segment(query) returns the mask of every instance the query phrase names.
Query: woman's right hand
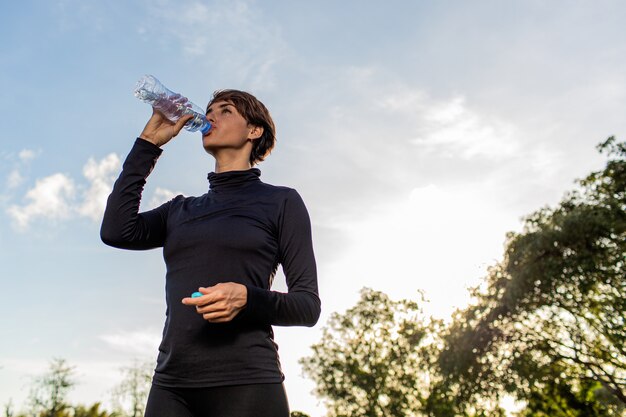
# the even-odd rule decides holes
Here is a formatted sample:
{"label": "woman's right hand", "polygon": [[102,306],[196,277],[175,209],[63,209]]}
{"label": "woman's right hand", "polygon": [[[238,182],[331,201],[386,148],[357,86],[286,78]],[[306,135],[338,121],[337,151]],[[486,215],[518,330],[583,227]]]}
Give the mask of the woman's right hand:
{"label": "woman's right hand", "polygon": [[166,118],[161,112],[153,108],[153,113],[139,137],[152,143],[160,147],[164,145],[179,133],[186,123],[194,117],[193,115],[186,115],[182,117],[175,123]]}

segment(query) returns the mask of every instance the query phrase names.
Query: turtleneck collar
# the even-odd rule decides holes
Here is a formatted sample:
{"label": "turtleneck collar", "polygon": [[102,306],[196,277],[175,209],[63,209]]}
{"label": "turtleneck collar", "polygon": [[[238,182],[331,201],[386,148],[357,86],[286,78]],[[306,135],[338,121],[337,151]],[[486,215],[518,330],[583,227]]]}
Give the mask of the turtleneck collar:
{"label": "turtleneck collar", "polygon": [[246,184],[256,182],[260,182],[260,178],[261,172],[259,168],[249,168],[251,169],[243,170],[227,171],[219,173],[211,172],[208,175],[209,184],[212,191],[218,192],[238,189]]}

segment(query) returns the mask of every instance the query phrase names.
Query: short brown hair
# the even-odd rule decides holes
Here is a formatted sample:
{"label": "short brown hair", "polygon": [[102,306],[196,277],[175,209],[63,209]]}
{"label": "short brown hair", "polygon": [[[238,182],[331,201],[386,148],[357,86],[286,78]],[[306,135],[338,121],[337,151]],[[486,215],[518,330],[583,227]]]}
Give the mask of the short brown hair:
{"label": "short brown hair", "polygon": [[214,102],[225,101],[231,102],[249,124],[263,128],[263,134],[253,142],[253,148],[250,155],[250,163],[253,165],[264,160],[270,153],[274,146],[276,141],[275,132],[275,126],[271,116],[265,105],[252,95],[243,91],[231,89],[216,90],[207,106],[207,110]]}

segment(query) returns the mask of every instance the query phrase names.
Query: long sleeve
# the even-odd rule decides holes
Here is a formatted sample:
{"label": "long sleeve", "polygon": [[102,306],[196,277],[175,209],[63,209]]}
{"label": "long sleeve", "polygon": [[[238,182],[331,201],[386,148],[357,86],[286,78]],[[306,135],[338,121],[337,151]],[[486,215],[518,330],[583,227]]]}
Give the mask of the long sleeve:
{"label": "long sleeve", "polygon": [[[315,325],[320,313],[315,260],[313,253],[310,220],[304,203],[296,191],[290,188],[263,183],[257,168],[208,174],[210,189],[200,196],[178,197],[151,211],[138,213],[143,187],[161,152],[160,148],[138,139],[126,159],[121,173],[108,200],[101,230],[102,241],[113,246],[129,249],[146,249],[162,246],[166,270],[165,282],[166,316],[154,380],[156,384],[173,387],[205,387],[257,383],[277,383],[283,380],[271,325]],[[225,282],[238,282],[248,288],[248,304],[232,321],[225,323],[209,323],[195,309],[180,302],[200,287],[210,287]],[[270,291],[270,278],[281,263],[287,279],[288,293]]]}
{"label": "long sleeve", "polygon": [[102,241],[108,245],[124,249],[143,250],[163,246],[166,226],[166,220],[169,202],[155,209],[139,214],[139,209],[142,193],[147,177],[155,166],[156,162],[162,151],[159,147],[138,137],[123,165],[122,172],[114,184],[112,192],[108,198],[100,233]]}
{"label": "long sleeve", "polygon": [[274,325],[289,326],[296,325],[313,326],[319,318],[321,310],[321,304],[318,293],[316,265],[312,243],[311,222],[303,200],[295,190],[290,190],[281,214],[279,233],[279,254],[288,287],[288,294],[264,289],[247,285],[248,295],[247,304],[243,312],[243,319]]}

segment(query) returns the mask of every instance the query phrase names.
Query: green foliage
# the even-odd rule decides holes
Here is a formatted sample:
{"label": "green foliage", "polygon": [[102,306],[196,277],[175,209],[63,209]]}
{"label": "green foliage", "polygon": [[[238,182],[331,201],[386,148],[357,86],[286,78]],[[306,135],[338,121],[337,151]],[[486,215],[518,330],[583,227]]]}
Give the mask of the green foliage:
{"label": "green foliage", "polygon": [[80,406],[82,405],[72,407],[71,412],[64,415],[63,417],[122,417],[118,414],[114,413],[109,413],[104,410],[100,410],[101,403],[95,403],[91,406]]}
{"label": "green foliage", "polygon": [[[517,414],[518,417],[597,417],[619,415],[613,412],[620,409],[618,404],[613,403],[614,407],[607,406],[606,401],[598,401],[607,392],[599,382],[587,380],[581,382],[564,379],[551,379],[544,382],[543,389],[531,392],[527,399],[528,404],[524,410]],[[576,387],[573,385],[581,385]]]}
{"label": "green foliage", "polygon": [[579,188],[569,193],[556,208],[544,208],[526,217],[523,233],[509,233],[503,261],[489,270],[484,293],[474,289],[475,304],[456,314],[444,337],[445,343],[437,365],[442,379],[434,387],[428,406],[433,415],[443,416],[465,415],[482,401],[496,401],[504,391],[528,402],[520,416],[596,416],[623,415],[626,395],[626,143],[616,143],[613,136],[597,148],[610,156],[604,169],[578,182]]}
{"label": "green foliage", "polygon": [[4,417],[15,417],[12,399],[8,399],[10,400],[4,405]]}
{"label": "green foliage", "polygon": [[101,404],[97,402],[90,406],[76,405],[71,405],[68,401],[67,397],[70,390],[75,386],[74,375],[74,368],[69,365],[64,359],[56,358],[51,361],[48,371],[34,380],[29,397],[30,406],[26,413],[15,414],[10,401],[5,407],[5,417],[123,417],[116,413],[110,413],[105,410],[100,410]]}
{"label": "green foliage", "polygon": [[150,390],[153,371],[153,361],[145,362],[136,361],[131,365],[122,369],[123,379],[113,390],[113,402],[118,413],[123,417],[142,417],[144,414],[146,401]]}
{"label": "green foliage", "polygon": [[434,329],[442,324],[438,322],[425,323],[417,303],[408,300],[392,301],[383,293],[364,288],[358,303],[344,314],[334,313],[323,331],[322,341],[312,346],[313,355],[300,360],[306,374],[317,382],[316,395],[325,398],[331,416],[369,417],[384,416],[415,416],[426,397],[430,375],[430,364],[436,356]]}
{"label": "green foliage", "polygon": [[41,417],[64,417],[64,412],[70,407],[67,401],[67,395],[71,389],[75,385],[74,378],[74,369],[68,365],[64,359],[54,358],[50,364],[48,372],[35,380],[29,398],[31,406],[31,414]]}

